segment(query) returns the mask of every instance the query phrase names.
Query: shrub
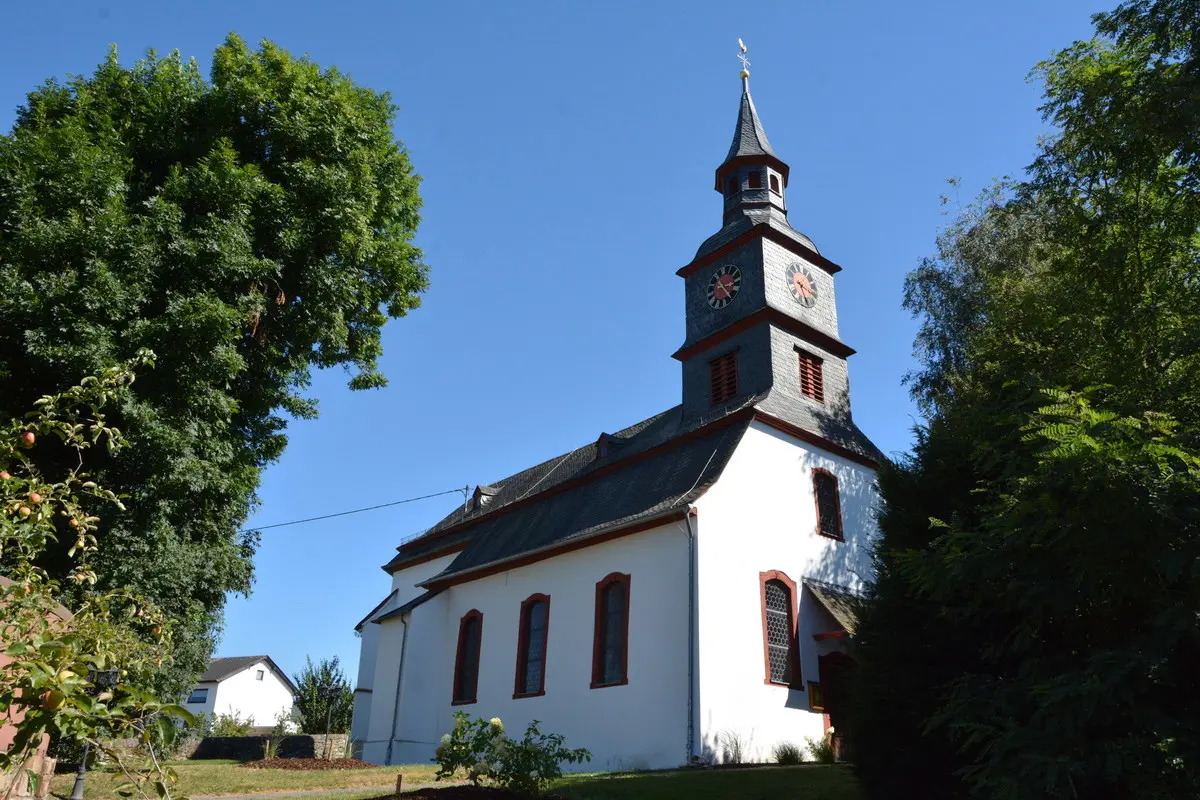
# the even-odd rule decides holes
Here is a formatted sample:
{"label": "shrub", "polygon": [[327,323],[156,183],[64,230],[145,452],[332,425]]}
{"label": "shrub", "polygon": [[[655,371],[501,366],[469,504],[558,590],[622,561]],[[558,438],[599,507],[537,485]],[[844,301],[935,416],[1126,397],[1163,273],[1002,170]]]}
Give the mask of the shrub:
{"label": "shrub", "polygon": [[216,714],[213,719],[210,735],[216,737],[240,737],[249,735],[253,725],[253,717],[249,716],[244,719],[238,716],[235,710],[228,714]]}
{"label": "shrub", "polygon": [[795,765],[803,762],[805,749],[795,743],[789,742],[779,742],[773,748],[772,753],[775,761],[780,764],[787,765]]}
{"label": "shrub", "polygon": [[453,778],[460,768],[476,787],[486,780],[514,791],[538,795],[544,794],[552,781],[562,776],[561,764],[590,761],[590,752],[583,748],[569,749],[564,747],[565,738],[560,734],[542,734],[537,720],[531,721],[521,741],[512,740],[505,735],[500,718],[470,720],[465,712],[456,712],[453,732],[443,735],[433,760],[440,766],[435,779]]}
{"label": "shrub", "polygon": [[822,738],[818,739],[806,738],[808,749],[814,760],[823,764],[832,764],[836,762],[836,754],[832,742],[833,728],[830,728]]}
{"label": "shrub", "polygon": [[748,763],[749,752],[752,736],[748,737],[743,736],[739,731],[726,730],[718,733],[717,740],[722,749],[723,763],[732,764],[739,764]]}

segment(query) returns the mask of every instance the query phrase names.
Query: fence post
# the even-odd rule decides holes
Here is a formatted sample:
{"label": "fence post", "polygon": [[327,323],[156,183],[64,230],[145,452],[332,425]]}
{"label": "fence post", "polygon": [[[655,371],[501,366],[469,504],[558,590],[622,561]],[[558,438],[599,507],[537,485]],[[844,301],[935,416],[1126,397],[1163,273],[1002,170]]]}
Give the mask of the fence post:
{"label": "fence post", "polygon": [[402,791],[402,778],[403,778],[402,774],[397,774],[396,781],[395,797],[400,799]]}

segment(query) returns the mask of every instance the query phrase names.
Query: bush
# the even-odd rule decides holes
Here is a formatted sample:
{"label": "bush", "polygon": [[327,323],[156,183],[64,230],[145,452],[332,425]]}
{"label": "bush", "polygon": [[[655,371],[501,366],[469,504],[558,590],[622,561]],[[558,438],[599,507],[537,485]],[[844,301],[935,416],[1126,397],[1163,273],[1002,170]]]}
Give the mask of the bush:
{"label": "bush", "polygon": [[237,712],[233,711],[229,714],[215,714],[213,720],[210,735],[216,737],[240,737],[249,735],[253,726],[253,717],[249,716],[243,719],[238,716]]}
{"label": "bush", "polygon": [[795,765],[803,762],[805,749],[795,743],[789,742],[779,742],[773,748],[772,753],[775,761],[780,764],[785,765]]}
{"label": "bush", "polygon": [[832,742],[833,729],[831,727],[822,738],[818,739],[807,738],[807,747],[814,760],[823,764],[832,764],[836,762],[836,754]]}
{"label": "bush", "polygon": [[725,730],[717,733],[717,741],[722,751],[722,762],[728,764],[739,764],[748,763],[752,738],[752,732],[749,738],[738,731],[730,730]]}
{"label": "bush", "polygon": [[557,734],[542,734],[537,720],[531,721],[521,741],[512,740],[505,735],[500,718],[470,720],[465,712],[456,712],[453,732],[443,735],[433,760],[440,765],[435,779],[453,778],[459,769],[465,771],[469,780],[477,786],[487,779],[509,790],[536,795],[544,794],[553,780],[562,776],[561,764],[590,761],[590,752],[583,748],[569,749],[564,747],[564,736]]}

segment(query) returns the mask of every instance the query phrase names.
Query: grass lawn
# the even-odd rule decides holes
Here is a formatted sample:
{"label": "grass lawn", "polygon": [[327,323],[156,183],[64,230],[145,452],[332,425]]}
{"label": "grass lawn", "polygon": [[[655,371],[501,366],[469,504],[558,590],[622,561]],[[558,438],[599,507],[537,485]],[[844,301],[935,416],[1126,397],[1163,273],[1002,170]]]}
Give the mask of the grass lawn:
{"label": "grass lawn", "polygon": [[[370,788],[394,786],[396,773],[404,773],[406,784],[432,784],[436,768],[434,764],[409,765],[350,770],[306,771],[249,769],[235,762],[214,760],[176,762],[172,764],[179,778],[181,791],[189,796],[204,795],[230,795],[292,790]],[[89,772],[85,784],[85,799],[118,798],[114,787],[124,781],[117,773]],[[74,775],[56,775],[51,791],[64,797],[69,796],[74,780]],[[350,800],[351,795],[341,795],[337,800]],[[378,791],[360,796],[378,796]]]}
{"label": "grass lawn", "polygon": [[[862,794],[849,767],[807,765],[794,767],[771,767],[743,769],[670,771],[642,773],[572,775],[563,779],[553,791],[572,800],[771,800],[796,797],[808,800],[861,800]],[[228,795],[327,789],[351,789],[362,787],[363,791],[330,796],[330,800],[351,800],[379,797],[378,788],[394,786],[396,773],[404,773],[406,786],[432,785],[436,765],[409,765],[345,771],[304,771],[248,769],[228,761],[195,761],[174,763],[184,793],[191,795]],[[88,772],[85,797],[93,800],[117,798],[114,788],[120,781],[114,773]],[[54,779],[53,792],[63,798],[70,794],[74,775],[59,775]]]}
{"label": "grass lawn", "polygon": [[573,800],[724,800],[732,798],[739,800],[777,800],[781,798],[803,798],[807,800],[860,800],[863,796],[850,768],[842,765],[832,766],[806,765],[793,767],[768,767],[753,769],[667,771],[637,774],[593,775],[569,776],[554,791]]}

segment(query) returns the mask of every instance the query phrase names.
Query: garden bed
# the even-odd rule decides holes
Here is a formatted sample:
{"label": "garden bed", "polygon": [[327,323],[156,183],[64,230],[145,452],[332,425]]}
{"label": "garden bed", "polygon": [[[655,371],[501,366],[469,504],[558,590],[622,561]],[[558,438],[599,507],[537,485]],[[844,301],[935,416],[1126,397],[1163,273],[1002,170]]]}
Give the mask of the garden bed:
{"label": "garden bed", "polygon": [[367,769],[376,768],[376,765],[352,758],[329,759],[311,758],[272,758],[248,762],[240,765],[247,768],[256,769],[276,769],[302,771],[346,770],[351,769]]}

